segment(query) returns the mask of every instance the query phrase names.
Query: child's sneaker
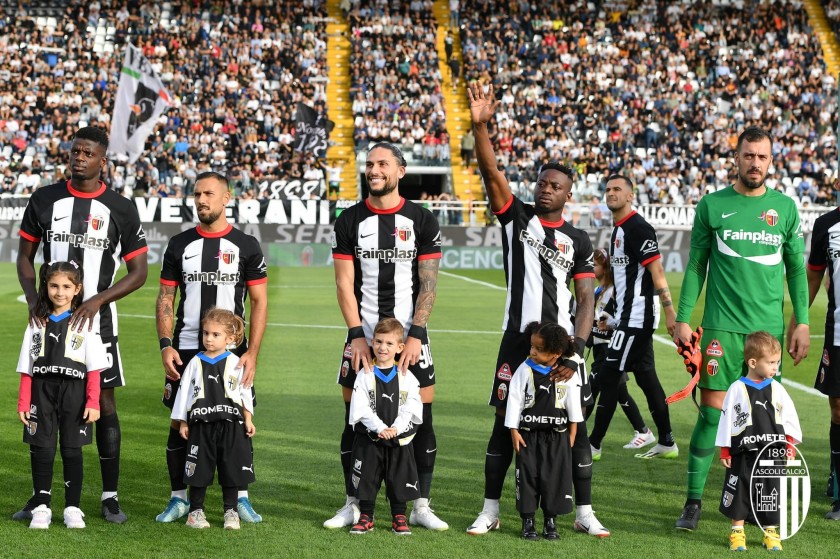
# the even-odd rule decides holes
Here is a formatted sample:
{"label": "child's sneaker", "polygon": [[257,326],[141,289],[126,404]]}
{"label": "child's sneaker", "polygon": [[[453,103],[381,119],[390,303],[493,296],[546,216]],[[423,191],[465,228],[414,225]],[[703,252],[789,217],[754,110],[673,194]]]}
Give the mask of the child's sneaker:
{"label": "child's sneaker", "polygon": [[224,514],[224,530],[240,530],[240,518],[237,510],[233,509],[227,509]]}
{"label": "child's sneaker", "polygon": [[556,526],[556,522],[555,517],[548,517],[544,519],[544,526],[542,534],[544,539],[549,540],[558,540],[560,536],[559,535]]}
{"label": "child's sneaker", "polygon": [[44,504],[40,504],[31,511],[32,517],[29,527],[32,529],[48,529],[50,525],[52,514],[51,509]]}
{"label": "child's sneaker", "polygon": [[209,528],[210,525],[206,518],[204,510],[199,509],[189,513],[187,518],[186,525],[191,528],[202,529]]}
{"label": "child's sneaker", "polygon": [[762,545],[769,551],[782,551],[781,539],[775,527],[769,527],[764,530],[764,535]]}
{"label": "child's sneaker", "polygon": [[350,534],[365,534],[374,531],[374,523],[373,518],[365,514],[361,514],[357,523],[350,529]]}
{"label": "child's sneaker", "polygon": [[412,533],[410,528],[408,524],[406,516],[401,514],[402,515],[394,515],[392,523],[392,530],[395,534],[400,535],[411,535]]}
{"label": "child's sneaker", "polygon": [[729,547],[730,551],[747,551],[745,533],[743,529],[734,530],[734,529],[730,532],[729,539]]}
{"label": "child's sneaker", "polygon": [[522,518],[522,535],[523,539],[530,541],[538,541],[538,534],[535,527],[535,522],[533,517],[528,518]]}
{"label": "child's sneaker", "polygon": [[70,506],[65,508],[63,513],[64,523],[68,529],[82,529],[86,527],[84,519],[84,513],[77,507]]}

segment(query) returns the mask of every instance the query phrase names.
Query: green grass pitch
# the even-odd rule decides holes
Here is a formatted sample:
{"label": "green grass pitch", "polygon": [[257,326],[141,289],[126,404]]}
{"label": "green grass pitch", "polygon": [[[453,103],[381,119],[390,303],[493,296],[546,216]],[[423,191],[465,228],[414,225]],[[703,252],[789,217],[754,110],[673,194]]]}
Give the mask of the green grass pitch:
{"label": "green grass pitch", "polygon": [[[30,495],[29,457],[15,413],[18,378],[15,368],[26,317],[13,264],[0,264],[0,331],[7,347],[1,359],[8,385],[0,400],[5,419],[0,434],[0,475],[4,481],[0,502],[0,557],[148,557],[182,555],[194,557],[509,557],[530,553],[550,553],[605,558],[632,556],[702,558],[726,553],[727,521],[717,510],[723,471],[717,461],[710,474],[701,529],[693,534],[674,533],[673,524],[683,504],[687,449],[697,411],[688,399],[670,408],[681,455],[676,461],[641,461],[621,447],[633,434],[623,414],[617,413],[605,442],[603,460],[594,466],[593,501],[599,518],[613,534],[602,541],[573,531],[573,514],[560,518],[561,541],[529,543],[521,540],[510,474],[502,501],[502,530],[479,538],[464,533],[482,507],[484,455],[493,415],[486,403],[498,347],[505,296],[502,271],[442,272],[430,329],[437,374],[435,410],[438,456],[431,506],[451,527],[448,532],[433,533],[417,528],[409,539],[390,534],[387,503],[380,497],[378,530],[364,537],[351,537],[345,530],[327,531],[320,526],[344,501],[337,439],[342,428],[343,408],[335,377],[345,330],[336,302],[332,270],[325,268],[275,268],[270,271],[269,326],[258,365],[255,453],[257,481],[251,488],[252,501],[265,520],[234,533],[221,530],[221,497],[217,486],[210,490],[206,503],[212,530],[192,531],[180,523],[164,525],[153,522],[170,495],[164,457],[168,420],[161,402],[162,376],[153,318],[159,268],[152,267],[146,287],[119,303],[122,358],[128,383],[117,395],[123,435],[120,501],[130,520],[123,526],[107,525],[99,514],[100,474],[94,445],[85,449],[85,485],[82,502],[88,528],[69,532],[62,524],[61,464],[56,464],[52,527],[45,532],[31,530],[9,517]],[[812,508],[802,531],[784,543],[788,557],[829,557],[840,527],[821,518],[830,505],[823,495],[828,467],[828,400],[798,389],[789,389],[799,412],[805,440],[801,447],[812,474]],[[810,387],[821,352],[826,297],[822,293],[811,312],[813,338],[810,357],[795,370],[789,360],[784,361],[785,377]],[[668,394],[682,387],[688,379],[671,345],[656,343],[658,371]],[[762,554],[758,527],[747,526],[749,551]],[[649,414],[637,386],[630,386],[648,422]],[[681,278],[670,274],[669,281],[676,299]]]}

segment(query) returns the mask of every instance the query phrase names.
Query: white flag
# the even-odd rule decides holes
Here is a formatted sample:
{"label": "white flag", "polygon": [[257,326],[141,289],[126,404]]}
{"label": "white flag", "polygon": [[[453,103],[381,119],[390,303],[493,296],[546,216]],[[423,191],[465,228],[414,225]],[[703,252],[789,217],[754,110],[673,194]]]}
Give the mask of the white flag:
{"label": "white flag", "polygon": [[110,151],[115,154],[127,154],[131,163],[135,162],[142,152],[147,138],[160,117],[171,104],[171,99],[162,82],[140,50],[129,43],[126,47],[124,62],[121,73],[110,133]]}

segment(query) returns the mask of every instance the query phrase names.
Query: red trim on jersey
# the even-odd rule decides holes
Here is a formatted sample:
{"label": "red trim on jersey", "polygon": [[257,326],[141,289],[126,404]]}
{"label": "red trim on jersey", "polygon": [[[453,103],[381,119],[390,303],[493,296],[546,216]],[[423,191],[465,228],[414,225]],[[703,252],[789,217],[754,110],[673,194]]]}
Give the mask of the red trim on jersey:
{"label": "red trim on jersey", "polygon": [[123,255],[123,259],[126,263],[127,262],[139,255],[148,252],[148,247],[146,246],[147,247],[142,247],[124,256]]}
{"label": "red trim on jersey", "polygon": [[169,280],[162,278],[160,278],[160,284],[172,287],[176,287],[180,284],[179,283],[178,281]]}
{"label": "red trim on jersey", "polygon": [[645,267],[649,264],[661,258],[661,254],[658,254],[653,256],[648,259],[641,262],[641,267]]}
{"label": "red trim on jersey", "polygon": [[224,236],[230,232],[233,228],[232,224],[228,223],[227,227],[223,230],[219,232],[208,232],[203,230],[199,224],[196,228],[197,233],[202,237],[207,238],[219,238]]}
{"label": "red trim on jersey", "polygon": [[438,259],[442,258],[442,254],[443,253],[439,252],[437,253],[433,253],[421,255],[417,256],[419,261],[425,260]]}
{"label": "red trim on jersey", "polygon": [[405,202],[404,198],[400,197],[398,205],[392,208],[386,209],[379,209],[374,207],[370,204],[369,199],[365,199],[365,203],[368,209],[374,213],[380,215],[389,214],[393,214],[397,212],[404,206]]}
{"label": "red trim on jersey", "polygon": [[39,243],[41,239],[37,237],[31,235],[27,233],[21,229],[19,232],[20,237],[21,237],[33,243]]}
{"label": "red trim on jersey", "polygon": [[[827,267],[827,265],[813,265],[809,263],[808,262],[807,267],[808,269],[820,272],[824,272]],[[21,230],[21,234],[23,233]]]}
{"label": "red trim on jersey", "polygon": [[561,219],[557,222],[552,222],[544,220],[541,218],[539,218],[539,222],[545,227],[552,228],[558,228],[562,226],[565,222],[565,221],[561,216]]}
{"label": "red trim on jersey", "polygon": [[337,253],[333,254],[333,259],[349,260],[353,260],[355,256],[344,254]]}
{"label": "red trim on jersey", "polygon": [[577,279],[594,278],[596,277],[594,273],[595,272],[585,272],[583,273],[577,274],[573,276],[573,279]]}
{"label": "red trim on jersey", "polygon": [[619,221],[614,224],[615,228],[623,224],[624,223],[631,217],[637,213],[634,209],[629,214]]}
{"label": "red trim on jersey", "polygon": [[75,197],[86,199],[90,199],[95,198],[99,196],[106,190],[107,186],[104,182],[100,180],[100,188],[96,191],[91,193],[79,191],[72,186],[70,180],[68,180],[67,183],[68,192]]}
{"label": "red trim on jersey", "polygon": [[269,282],[267,277],[263,278],[259,278],[254,280],[246,281],[246,286],[252,286],[261,284]]}
{"label": "red trim on jersey", "polygon": [[514,197],[511,193],[511,195],[509,199],[499,211],[492,212],[496,215],[500,215],[504,213],[509,209],[513,202]]}

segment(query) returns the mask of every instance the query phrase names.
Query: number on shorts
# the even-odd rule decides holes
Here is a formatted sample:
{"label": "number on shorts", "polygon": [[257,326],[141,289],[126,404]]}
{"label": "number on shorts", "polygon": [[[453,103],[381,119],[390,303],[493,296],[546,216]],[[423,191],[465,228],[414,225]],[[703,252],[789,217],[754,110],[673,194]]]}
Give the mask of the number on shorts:
{"label": "number on shorts", "polygon": [[429,344],[423,344],[421,347],[421,352],[418,361],[418,365],[423,369],[430,367],[433,363],[431,352]]}
{"label": "number on shorts", "polygon": [[113,367],[113,355],[111,351],[112,341],[107,343],[103,343],[103,346],[106,350],[106,356],[107,368],[109,369]]}

